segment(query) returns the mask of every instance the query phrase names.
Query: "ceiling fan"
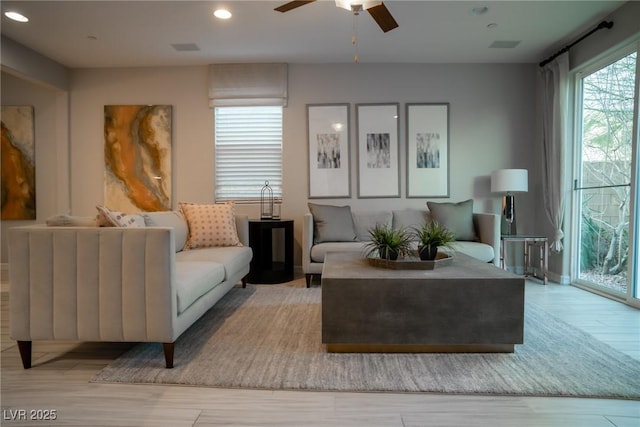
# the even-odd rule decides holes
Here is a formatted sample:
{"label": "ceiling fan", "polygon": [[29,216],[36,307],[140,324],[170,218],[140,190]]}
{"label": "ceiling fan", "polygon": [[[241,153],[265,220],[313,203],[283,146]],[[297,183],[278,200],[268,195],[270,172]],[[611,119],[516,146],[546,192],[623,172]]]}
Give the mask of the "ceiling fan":
{"label": "ceiling fan", "polygon": [[[358,14],[366,9],[382,30],[385,33],[398,27],[398,24],[382,1],[352,0],[335,0],[336,6],[351,11],[355,14]],[[297,1],[290,1],[274,9],[283,13],[315,1],[317,0],[299,0]]]}

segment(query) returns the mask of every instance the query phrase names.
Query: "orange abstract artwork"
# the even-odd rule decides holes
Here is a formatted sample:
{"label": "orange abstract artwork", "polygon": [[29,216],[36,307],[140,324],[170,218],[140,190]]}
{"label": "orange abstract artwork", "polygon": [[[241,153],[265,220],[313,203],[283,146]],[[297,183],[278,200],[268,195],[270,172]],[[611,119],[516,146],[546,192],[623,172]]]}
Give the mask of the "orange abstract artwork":
{"label": "orange abstract artwork", "polygon": [[34,125],[34,111],[32,106],[2,106],[1,115],[1,220],[36,220],[35,146]]}
{"label": "orange abstract artwork", "polygon": [[171,106],[110,105],[104,107],[104,133],[105,143],[104,147],[105,165],[105,204],[112,209],[127,212],[171,210]]}

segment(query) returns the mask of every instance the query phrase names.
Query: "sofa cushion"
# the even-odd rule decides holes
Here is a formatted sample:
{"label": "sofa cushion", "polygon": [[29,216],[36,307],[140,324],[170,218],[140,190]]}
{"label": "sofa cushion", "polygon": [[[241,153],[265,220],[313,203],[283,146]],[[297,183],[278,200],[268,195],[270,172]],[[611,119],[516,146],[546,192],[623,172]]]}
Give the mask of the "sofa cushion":
{"label": "sofa cushion", "polygon": [[224,269],[224,281],[235,275],[251,263],[252,255],[252,249],[249,247],[237,247],[219,247],[203,248],[195,250],[183,251],[176,254],[176,263],[179,264],[183,262],[214,262],[223,265]]}
{"label": "sofa cushion", "polygon": [[430,216],[428,211],[424,210],[414,209],[405,209],[401,210],[393,210],[393,228],[404,228],[409,230],[412,228],[419,228],[430,220]]}
{"label": "sofa cushion", "polygon": [[212,247],[217,247],[238,246],[242,245],[237,234],[235,215],[235,207],[233,203],[215,204],[198,204],[181,202],[179,205],[187,221],[189,233],[184,249],[192,249]]}
{"label": "sofa cushion", "polygon": [[153,227],[170,227],[174,228],[175,248],[177,253],[178,252],[182,251],[188,236],[188,228],[186,220],[182,214],[178,211],[161,211],[157,212],[149,212],[142,215],[145,221],[146,226]]}
{"label": "sofa cushion", "polygon": [[356,232],[350,206],[337,206],[308,203],[309,210],[313,216],[314,224],[314,243],[356,241]]}
{"label": "sofa cushion", "polygon": [[331,252],[360,252],[364,255],[366,242],[328,242],[314,245],[311,249],[311,261],[314,262],[323,263],[326,253]]}
{"label": "sofa cushion", "polygon": [[465,241],[476,241],[477,237],[473,223],[473,200],[471,199],[457,203],[447,203],[427,202],[427,205],[431,213],[433,219],[454,233],[456,240]]}
{"label": "sofa cushion", "polygon": [[203,262],[176,262],[176,282],[177,304],[177,310],[179,314],[183,312],[199,298],[224,281],[225,273],[224,265],[214,262]]}
{"label": "sofa cushion", "polygon": [[392,226],[392,211],[375,211],[373,212],[353,212],[352,214],[354,222],[357,240],[360,241],[370,241],[371,237],[368,231],[377,225]]}
{"label": "sofa cushion", "polygon": [[456,241],[451,244],[451,246],[454,251],[463,253],[479,260],[483,262],[492,262],[495,256],[494,250],[492,246],[487,244],[478,242],[462,241]]}
{"label": "sofa cushion", "polygon": [[145,227],[144,218],[138,214],[126,214],[122,212],[113,211],[106,207],[101,205],[97,205],[98,214],[97,221],[100,226],[128,227],[135,228]]}

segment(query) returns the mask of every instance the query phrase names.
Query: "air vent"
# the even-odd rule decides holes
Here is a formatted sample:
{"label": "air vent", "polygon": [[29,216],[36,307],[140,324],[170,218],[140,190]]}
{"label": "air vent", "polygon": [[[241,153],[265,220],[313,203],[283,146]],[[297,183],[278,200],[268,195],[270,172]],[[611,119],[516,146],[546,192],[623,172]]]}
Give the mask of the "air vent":
{"label": "air vent", "polygon": [[520,41],[503,41],[497,40],[492,43],[489,47],[492,48],[514,48],[522,42]]}
{"label": "air vent", "polygon": [[177,43],[175,44],[171,44],[172,47],[177,51],[198,51],[201,49],[194,43]]}

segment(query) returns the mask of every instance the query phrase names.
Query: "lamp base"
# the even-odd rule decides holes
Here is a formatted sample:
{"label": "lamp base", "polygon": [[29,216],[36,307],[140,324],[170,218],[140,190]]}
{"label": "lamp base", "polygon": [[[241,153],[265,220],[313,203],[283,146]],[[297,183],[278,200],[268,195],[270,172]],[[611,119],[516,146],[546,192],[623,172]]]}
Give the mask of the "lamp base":
{"label": "lamp base", "polygon": [[503,199],[503,205],[501,225],[501,235],[516,235],[516,226],[515,203],[515,199],[512,193],[507,193]]}
{"label": "lamp base", "polygon": [[506,217],[503,214],[501,217],[501,234],[506,236],[517,235],[516,228],[516,224],[515,219],[511,222],[507,221]]}

